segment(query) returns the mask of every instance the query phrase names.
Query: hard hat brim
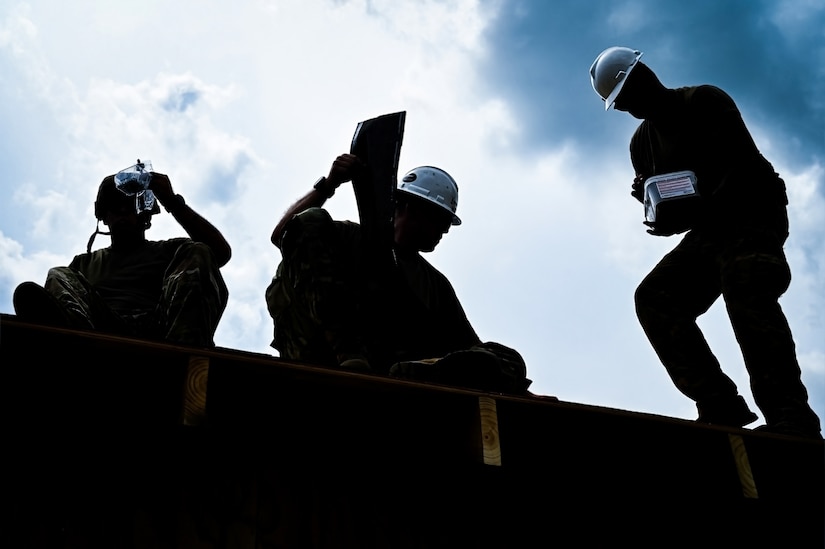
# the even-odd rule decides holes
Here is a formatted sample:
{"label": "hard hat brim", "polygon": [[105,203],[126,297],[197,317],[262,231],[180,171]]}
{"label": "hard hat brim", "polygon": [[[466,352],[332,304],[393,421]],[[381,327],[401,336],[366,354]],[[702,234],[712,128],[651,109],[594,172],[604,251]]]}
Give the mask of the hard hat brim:
{"label": "hard hat brim", "polygon": [[[629,76],[638,63],[644,52],[637,50],[632,50],[634,55],[633,60],[628,63],[625,70],[620,70],[614,77],[617,81],[607,96],[603,98],[605,111],[609,110],[614,104],[616,99],[621,92]],[[592,83],[595,91],[600,94],[595,79],[596,70],[600,60],[605,53],[615,50],[629,51],[629,48],[622,48],[614,47],[606,50],[595,60],[590,70]]]}

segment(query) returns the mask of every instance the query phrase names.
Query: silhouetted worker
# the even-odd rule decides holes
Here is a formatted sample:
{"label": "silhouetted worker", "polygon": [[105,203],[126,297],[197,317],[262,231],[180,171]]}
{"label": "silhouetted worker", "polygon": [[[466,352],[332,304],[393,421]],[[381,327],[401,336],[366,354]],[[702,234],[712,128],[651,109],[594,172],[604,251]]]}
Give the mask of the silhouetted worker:
{"label": "silhouetted worker", "polygon": [[[630,142],[631,161],[636,173],[631,194],[642,202],[647,178],[687,170],[694,172],[701,206],[693,215],[689,229],[678,245],[657,264],[635,291],[637,317],[678,390],[696,402],[699,422],[739,427],[752,423],[758,417],[750,410],[731,379],[725,375],[697,325],[697,319],[722,295],[749,374],[753,396],[767,424],[759,429],[821,439],[819,419],[808,404],[808,394],[802,382],[792,334],[778,300],[788,287],[792,276],[782,247],[788,235],[787,199],[784,182],[758,150],[733,100],[722,90],[709,84],[675,89],[666,88],[640,59],[642,52],[622,47],[610,47],[598,55],[590,70],[592,86],[608,107],[612,106],[642,120]],[[675,232],[655,223],[647,223],[653,235],[668,235]]]}
{"label": "silhouetted worker", "polygon": [[271,240],[281,251],[283,259],[265,295],[275,326],[274,346],[283,357],[352,370],[498,391],[525,392],[529,382],[522,357],[515,351],[497,343],[482,343],[469,322],[449,280],[419,254],[432,251],[451,226],[462,223],[456,215],[458,188],[452,177],[439,168],[424,165],[406,173],[395,192],[394,246],[391,251],[392,265],[387,269],[379,268],[364,255],[361,225],[347,221],[334,221],[322,206],[341,184],[352,179],[362,165],[356,156],[343,153],[333,162],[327,177],[318,180],[311,191],[290,207],[273,231]]}
{"label": "silhouetted worker", "polygon": [[[90,239],[86,253],[75,256],[68,266],[49,269],[44,288],[32,282],[23,282],[14,292],[14,310],[21,319],[52,325],[99,331],[205,347],[214,346],[213,336],[228,301],[228,292],[219,269],[229,261],[232,249],[219,231],[195,211],[173,190],[168,176],[152,172],[146,192],[127,194],[115,186],[115,175],[106,176],[99,187],[95,208],[96,219],[109,227],[109,233],[101,232],[98,227]],[[172,215],[190,237],[156,241],[147,240],[144,233],[151,225],[151,217],[160,212],[155,197]],[[91,251],[92,243],[96,234],[111,234],[111,247]]]}

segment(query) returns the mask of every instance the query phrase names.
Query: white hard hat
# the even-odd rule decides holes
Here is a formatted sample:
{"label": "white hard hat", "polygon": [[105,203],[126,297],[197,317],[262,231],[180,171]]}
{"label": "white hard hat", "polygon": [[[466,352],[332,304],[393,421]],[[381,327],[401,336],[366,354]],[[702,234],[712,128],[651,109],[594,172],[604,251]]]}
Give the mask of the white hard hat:
{"label": "white hard hat", "polygon": [[413,169],[406,173],[399,184],[397,190],[422,198],[437,205],[453,214],[452,225],[460,225],[461,221],[456,215],[458,196],[458,186],[454,179],[446,172],[438,168],[430,166],[422,166]]}
{"label": "white hard hat", "polygon": [[598,95],[604,100],[605,110],[610,108],[619,94],[628,76],[643,55],[641,51],[623,47],[611,47],[606,49],[597,56],[590,69],[591,83]]}

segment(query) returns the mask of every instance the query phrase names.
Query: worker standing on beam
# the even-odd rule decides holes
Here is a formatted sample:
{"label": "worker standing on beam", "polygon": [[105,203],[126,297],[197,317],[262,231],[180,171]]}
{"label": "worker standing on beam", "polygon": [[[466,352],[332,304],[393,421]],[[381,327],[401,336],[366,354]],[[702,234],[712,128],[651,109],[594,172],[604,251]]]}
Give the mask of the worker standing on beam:
{"label": "worker standing on beam", "polygon": [[782,247],[788,236],[786,185],[757,148],[732,98],[717,86],[703,85],[673,89],[665,87],[649,67],[640,61],[643,52],[625,47],[610,47],[599,54],[590,68],[591,84],[608,109],[612,106],[642,120],[630,141],[630,155],[635,174],[631,195],[645,204],[649,234],[667,236],[687,231],[677,246],[660,261],[641,283],[635,293],[636,312],[642,327],[678,390],[696,402],[699,422],[739,427],[752,423],[757,419],[713,355],[696,321],[722,295],[748,371],[754,400],[764,415],[766,431],[821,439],[820,420],[809,406],[791,331],[778,301],[790,284],[791,272]]}

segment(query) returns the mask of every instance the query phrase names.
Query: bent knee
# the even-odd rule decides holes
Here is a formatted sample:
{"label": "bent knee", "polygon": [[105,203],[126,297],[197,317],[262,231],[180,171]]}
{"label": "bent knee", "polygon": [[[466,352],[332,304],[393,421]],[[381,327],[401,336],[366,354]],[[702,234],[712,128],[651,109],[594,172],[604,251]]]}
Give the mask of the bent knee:
{"label": "bent knee", "polygon": [[723,292],[729,296],[758,296],[775,299],[781,296],[789,287],[791,280],[790,268],[784,257],[770,254],[751,254],[727,265],[723,272]]}
{"label": "bent knee", "polygon": [[637,311],[640,309],[645,309],[662,302],[663,296],[663,292],[650,283],[645,279],[639,284],[634,293],[634,301]]}
{"label": "bent knee", "polygon": [[199,264],[209,264],[215,261],[213,250],[206,244],[201,242],[191,241],[180,245],[175,254],[176,260],[185,260],[188,262],[196,262]]}

